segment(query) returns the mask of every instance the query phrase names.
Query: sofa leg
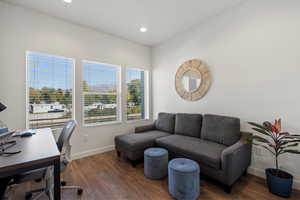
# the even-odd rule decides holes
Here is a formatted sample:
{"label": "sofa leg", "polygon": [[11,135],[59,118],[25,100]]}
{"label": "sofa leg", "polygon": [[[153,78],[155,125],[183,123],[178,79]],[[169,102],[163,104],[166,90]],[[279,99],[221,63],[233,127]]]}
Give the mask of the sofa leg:
{"label": "sofa leg", "polygon": [[121,155],[120,151],[116,151],[118,157],[122,156]]}
{"label": "sofa leg", "polygon": [[130,161],[132,166],[133,167],[135,168],[137,165],[137,161],[133,160]]}
{"label": "sofa leg", "polygon": [[232,193],[231,192],[232,186],[230,185],[224,185],[224,191],[228,194]]}
{"label": "sofa leg", "polygon": [[247,170],[246,168],[243,174],[245,176],[249,175],[248,174]]}

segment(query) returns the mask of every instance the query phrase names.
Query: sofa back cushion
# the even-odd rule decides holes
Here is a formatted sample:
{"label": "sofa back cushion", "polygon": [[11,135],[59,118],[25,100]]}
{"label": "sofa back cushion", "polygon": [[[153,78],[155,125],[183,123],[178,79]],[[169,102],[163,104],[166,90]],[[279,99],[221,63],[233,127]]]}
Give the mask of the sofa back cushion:
{"label": "sofa back cushion", "polygon": [[158,130],[164,131],[170,133],[174,133],[175,121],[175,114],[169,113],[159,113],[158,116],[158,118],[155,123],[155,128]]}
{"label": "sofa back cushion", "polygon": [[223,116],[209,114],[205,114],[203,119],[201,135],[201,138],[207,140],[222,144],[229,146],[235,143],[239,140],[241,135],[240,130],[240,119],[238,118]]}
{"label": "sofa back cushion", "polygon": [[178,113],[177,115],[176,113],[175,128],[175,134],[194,137],[200,138],[201,133],[202,119],[202,115],[200,114],[192,114],[182,113]]}

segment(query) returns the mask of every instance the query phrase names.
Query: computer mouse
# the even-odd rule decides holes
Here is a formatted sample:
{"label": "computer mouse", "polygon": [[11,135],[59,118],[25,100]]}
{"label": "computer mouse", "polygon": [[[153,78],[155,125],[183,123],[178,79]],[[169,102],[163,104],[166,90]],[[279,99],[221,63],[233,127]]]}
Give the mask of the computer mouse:
{"label": "computer mouse", "polygon": [[28,132],[24,133],[20,136],[23,137],[29,137],[33,135],[32,133]]}

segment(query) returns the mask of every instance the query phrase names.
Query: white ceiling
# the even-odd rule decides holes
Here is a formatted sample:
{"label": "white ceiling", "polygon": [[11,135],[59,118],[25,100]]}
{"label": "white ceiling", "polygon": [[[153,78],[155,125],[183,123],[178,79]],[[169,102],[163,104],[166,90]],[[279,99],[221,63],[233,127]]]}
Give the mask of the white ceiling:
{"label": "white ceiling", "polygon": [[[4,0],[11,3],[38,10],[46,14],[53,16],[79,24],[89,26],[89,27],[143,44],[153,46],[158,44],[170,38],[178,33],[186,30],[208,18],[221,12],[225,9],[229,8],[241,2],[243,0],[73,0],[73,4],[67,4],[60,0]],[[147,33],[141,33],[138,29],[142,26],[148,27]]]}

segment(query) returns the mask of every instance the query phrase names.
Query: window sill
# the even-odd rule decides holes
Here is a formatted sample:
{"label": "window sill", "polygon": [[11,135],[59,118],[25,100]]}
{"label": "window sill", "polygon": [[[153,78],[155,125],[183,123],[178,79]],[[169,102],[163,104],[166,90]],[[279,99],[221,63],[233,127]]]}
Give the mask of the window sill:
{"label": "window sill", "polygon": [[59,128],[44,127],[42,128],[26,128],[23,130],[33,130],[48,129],[52,129],[50,130],[54,133],[60,133],[62,131],[63,127]]}
{"label": "window sill", "polygon": [[104,126],[113,125],[117,125],[122,124],[122,121],[115,121],[111,122],[108,122],[98,123],[84,124],[83,122],[83,127],[91,127]]}
{"label": "window sill", "polygon": [[138,123],[139,122],[150,121],[150,119],[142,119],[138,120],[126,120],[125,123],[127,124]]}
{"label": "window sill", "polygon": [[149,119],[140,119],[142,120],[138,120],[124,121],[125,122],[119,121],[107,122],[99,123],[87,124],[83,124],[83,127],[91,127],[104,126],[115,125],[128,124],[132,124],[141,122],[152,121]]}

